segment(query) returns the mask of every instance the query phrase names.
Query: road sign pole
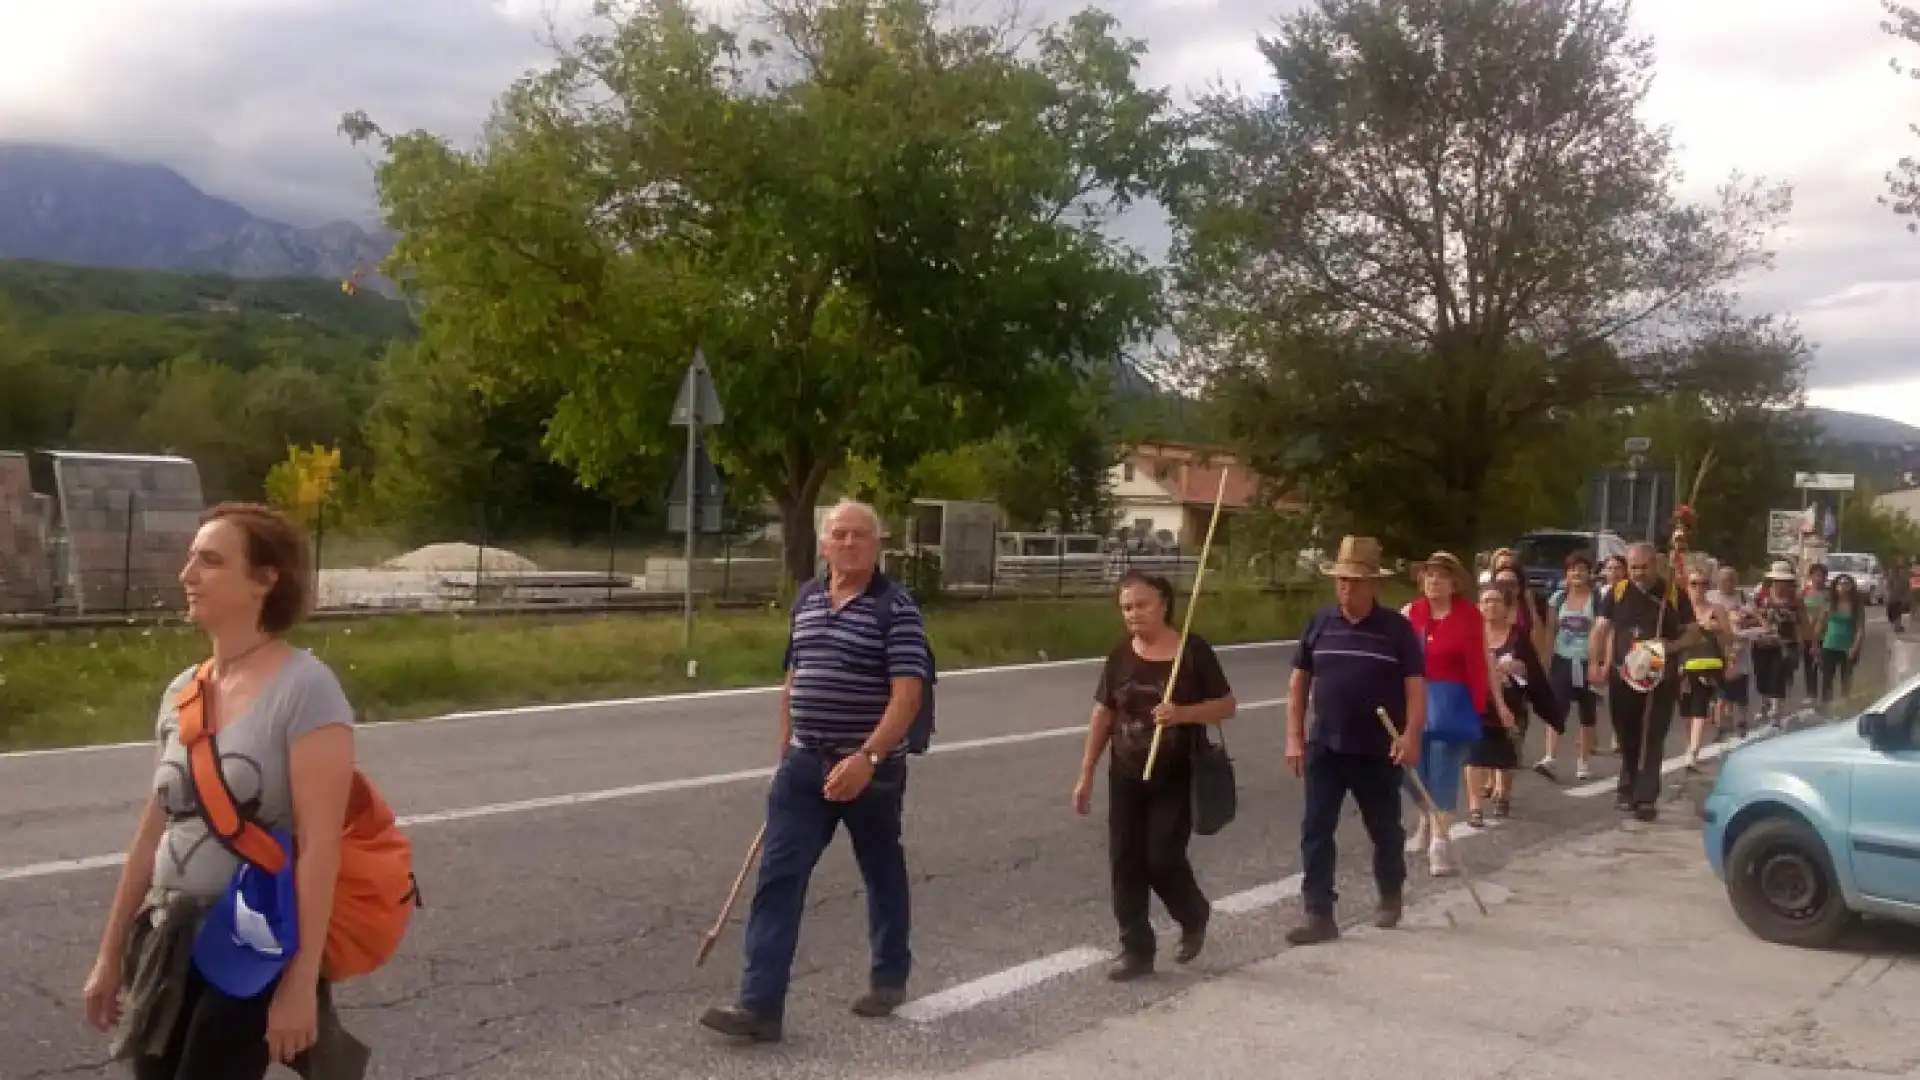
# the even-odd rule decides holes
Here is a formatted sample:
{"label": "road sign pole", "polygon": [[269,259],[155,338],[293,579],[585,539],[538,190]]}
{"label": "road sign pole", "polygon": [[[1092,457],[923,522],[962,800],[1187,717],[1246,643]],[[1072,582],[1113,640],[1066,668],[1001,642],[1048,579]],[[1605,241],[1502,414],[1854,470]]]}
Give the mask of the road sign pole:
{"label": "road sign pole", "polygon": [[683,599],[683,648],[689,655],[689,678],[693,673],[691,654],[693,623],[693,589],[697,526],[698,490],[696,472],[699,423],[696,418],[690,418],[687,428],[687,498],[685,560],[685,585]]}
{"label": "road sign pole", "polygon": [[[684,378],[671,417],[671,423],[687,427],[685,486],[685,528],[683,608],[683,647],[688,654],[687,677],[697,676],[697,665],[691,654],[693,630],[693,597],[699,506],[698,494],[701,481],[699,466],[700,434],[702,428],[717,426],[724,422],[724,410],[719,401],[703,351],[697,348]],[[669,493],[669,519],[671,523],[673,498]],[[720,483],[715,479],[716,493]]]}

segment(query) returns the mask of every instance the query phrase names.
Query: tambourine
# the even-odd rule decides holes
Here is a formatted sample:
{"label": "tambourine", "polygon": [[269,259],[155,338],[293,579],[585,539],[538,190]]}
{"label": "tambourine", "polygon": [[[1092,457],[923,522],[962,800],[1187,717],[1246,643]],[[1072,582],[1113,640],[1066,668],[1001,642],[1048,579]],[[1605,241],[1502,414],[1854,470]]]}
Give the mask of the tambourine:
{"label": "tambourine", "polygon": [[1648,693],[1663,680],[1667,665],[1666,649],[1663,642],[1656,640],[1645,640],[1634,643],[1620,666],[1619,673],[1624,683],[1635,692]]}

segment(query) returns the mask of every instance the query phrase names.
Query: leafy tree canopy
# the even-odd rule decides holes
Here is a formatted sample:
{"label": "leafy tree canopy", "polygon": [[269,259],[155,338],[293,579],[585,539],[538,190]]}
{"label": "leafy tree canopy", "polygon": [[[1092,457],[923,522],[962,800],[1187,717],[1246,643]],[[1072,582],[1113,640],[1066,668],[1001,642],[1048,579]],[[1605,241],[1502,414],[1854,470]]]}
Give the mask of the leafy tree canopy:
{"label": "leafy tree canopy", "polygon": [[1761,241],[1789,206],[1787,190],[1735,179],[1711,208],[1679,203],[1670,139],[1639,116],[1653,70],[1650,43],[1630,36],[1621,0],[1321,0],[1260,44],[1280,89],[1264,99],[1216,94],[1199,103],[1187,180],[1175,201],[1183,338],[1259,465],[1295,483],[1314,500],[1344,509],[1342,526],[1367,530],[1408,554],[1435,546],[1470,548],[1488,535],[1491,483],[1514,457],[1550,444],[1581,408],[1630,405],[1655,377],[1676,374],[1650,360],[1681,331],[1723,317],[1730,283],[1768,260]]}
{"label": "leafy tree canopy", "polygon": [[923,0],[810,0],[767,7],[751,31],[710,21],[679,0],[605,7],[605,24],[562,49],[557,64],[508,90],[477,149],[462,152],[431,132],[385,135],[365,116],[348,117],[346,131],[385,149],[377,180],[390,225],[401,233],[391,270],[422,303],[422,333],[436,354],[459,357],[483,395],[550,386],[557,398],[545,440],[553,456],[595,487],[643,460],[679,453],[667,417],[680,376],[696,346],[708,355],[729,418],[709,436],[720,464],[769,492],[782,508],[790,573],[801,577],[813,568],[812,508],[828,475],[853,454],[897,475],[930,452],[953,448],[1056,410],[1086,369],[1105,362],[1158,318],[1156,281],[1138,257],[1106,240],[1098,226],[1161,182],[1173,132],[1164,96],[1134,84],[1142,44],[1115,38],[1113,20],[1091,10],[1040,34],[1037,49],[1022,49],[1011,27],[958,23]]}

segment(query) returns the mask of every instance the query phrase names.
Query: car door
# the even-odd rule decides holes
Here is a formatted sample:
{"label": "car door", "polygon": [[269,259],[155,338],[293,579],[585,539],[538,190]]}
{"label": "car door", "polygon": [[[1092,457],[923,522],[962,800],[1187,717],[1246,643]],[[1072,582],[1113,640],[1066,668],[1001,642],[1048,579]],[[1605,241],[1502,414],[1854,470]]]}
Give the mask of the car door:
{"label": "car door", "polygon": [[1868,897],[1920,905],[1920,689],[1915,689],[1886,710],[1887,721],[1901,734],[1890,750],[1865,750],[1855,770],[1851,803],[1850,842],[1856,888]]}

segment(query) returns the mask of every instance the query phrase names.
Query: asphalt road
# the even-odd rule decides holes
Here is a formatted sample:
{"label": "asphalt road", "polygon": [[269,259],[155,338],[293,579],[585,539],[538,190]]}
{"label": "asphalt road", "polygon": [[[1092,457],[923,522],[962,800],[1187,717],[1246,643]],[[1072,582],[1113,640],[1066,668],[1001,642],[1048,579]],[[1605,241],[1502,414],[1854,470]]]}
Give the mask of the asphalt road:
{"label": "asphalt road", "polygon": [[[1239,819],[1222,834],[1194,841],[1203,885],[1224,908],[1206,952],[1196,964],[1126,988],[1104,982],[1093,952],[1113,947],[1101,813],[1079,820],[1067,806],[1096,666],[1075,662],[943,677],[937,753],[912,763],[907,830],[914,889],[915,1003],[905,1016],[877,1022],[851,1016],[846,1004],[865,984],[864,898],[846,841],[837,841],[814,878],[782,1045],[732,1048],[692,1022],[704,1005],[729,1001],[739,975],[739,918],[703,970],[691,963],[757,826],[773,748],[773,695],[757,692],[485,715],[363,728],[362,763],[410,824],[425,901],[400,960],[341,991],[349,1027],[375,1047],[375,1078],[832,1077],[915,1069],[939,1071],[1018,1052],[1176,992],[1198,978],[1276,954],[1298,906],[1286,879],[1298,870],[1299,785],[1283,771],[1281,729],[1289,647],[1275,644],[1222,651],[1243,712],[1228,728],[1241,782]],[[0,1078],[120,1075],[104,1065],[104,1040],[84,1025],[77,998],[150,768],[150,751],[136,747],[0,757]],[[1469,866],[1491,869],[1521,851],[1613,818],[1603,785],[1557,785],[1523,774],[1512,817],[1460,845]],[[1356,915],[1372,903],[1363,837],[1350,812],[1343,847],[1343,903]],[[1038,961],[1036,985],[1008,991]],[[1422,858],[1414,861],[1414,892],[1425,886]]]}

